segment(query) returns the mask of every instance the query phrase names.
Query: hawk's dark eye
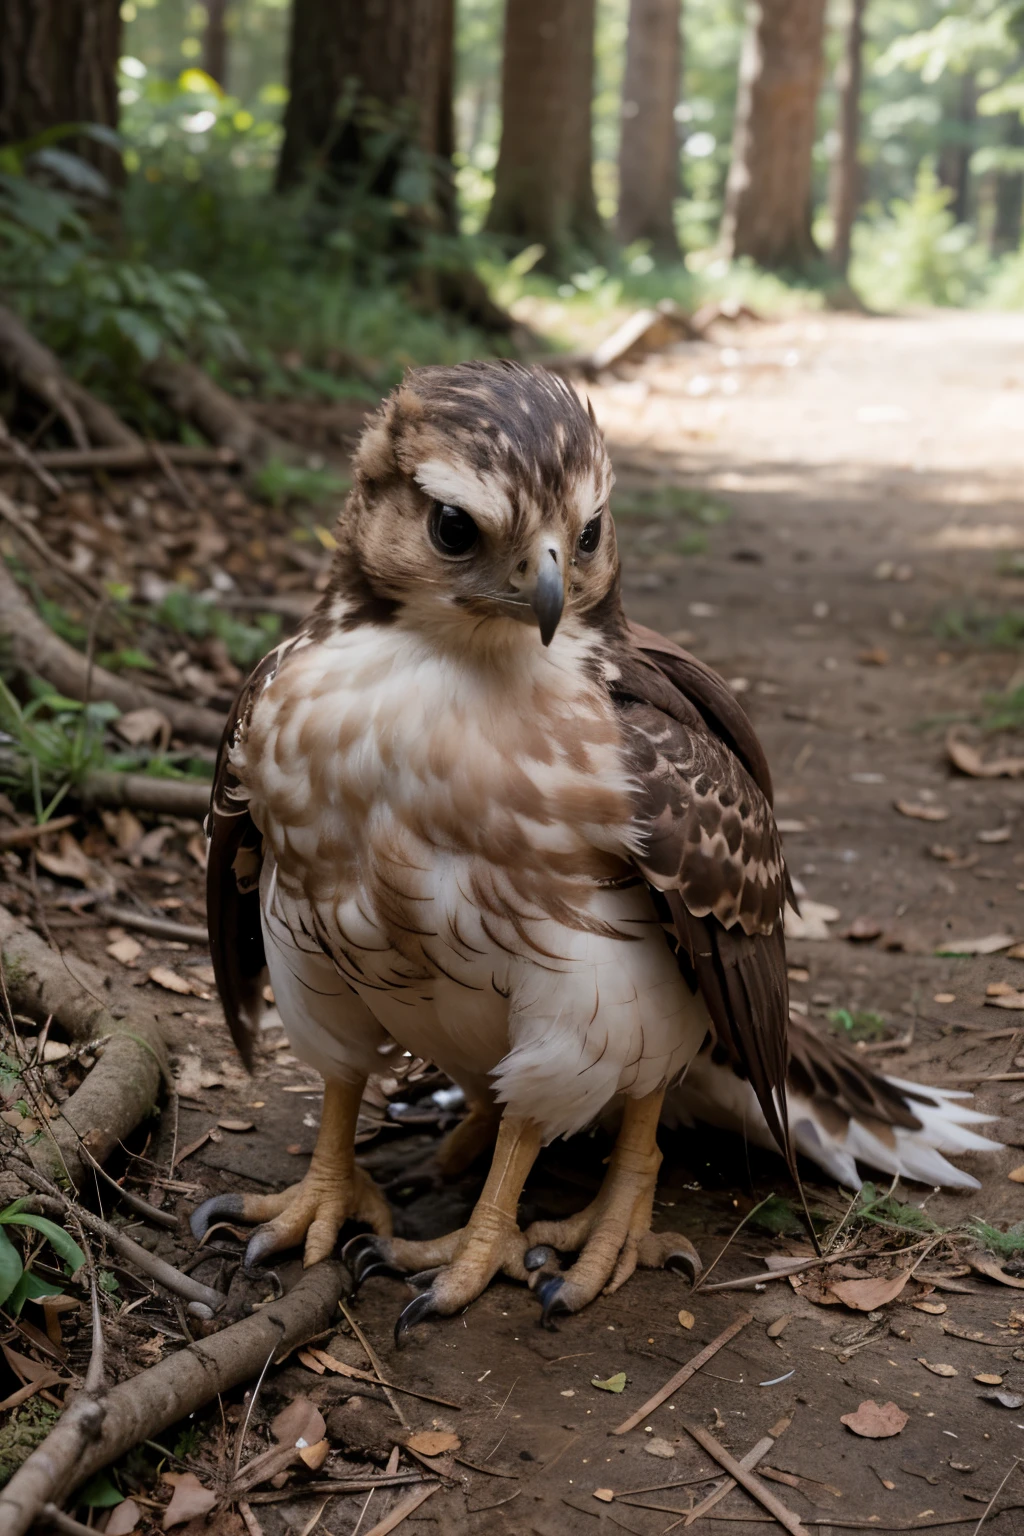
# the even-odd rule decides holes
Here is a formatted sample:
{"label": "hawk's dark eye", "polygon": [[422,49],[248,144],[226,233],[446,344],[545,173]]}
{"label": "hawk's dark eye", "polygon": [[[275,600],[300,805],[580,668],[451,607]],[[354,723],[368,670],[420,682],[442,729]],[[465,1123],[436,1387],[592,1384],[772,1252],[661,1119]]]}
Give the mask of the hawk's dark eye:
{"label": "hawk's dark eye", "polygon": [[602,517],[600,512],[586,524],[577,541],[577,549],[580,554],[585,555],[593,554],[599,546],[602,529]]}
{"label": "hawk's dark eye", "polygon": [[431,540],[440,552],[449,556],[461,556],[467,554],[478,541],[479,531],[472,517],[462,509],[446,503],[435,502],[430,516],[429,529]]}

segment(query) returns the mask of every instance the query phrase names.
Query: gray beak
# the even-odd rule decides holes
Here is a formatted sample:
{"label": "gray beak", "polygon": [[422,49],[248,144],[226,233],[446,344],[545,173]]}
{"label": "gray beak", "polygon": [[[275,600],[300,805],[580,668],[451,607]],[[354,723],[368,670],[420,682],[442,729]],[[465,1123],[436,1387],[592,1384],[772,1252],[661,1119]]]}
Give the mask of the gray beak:
{"label": "gray beak", "polygon": [[539,569],[532,591],[526,590],[529,604],[536,618],[542,643],[545,647],[549,645],[556,631],[563,611],[564,601],[564,582],[555,551],[551,548],[542,554]]}

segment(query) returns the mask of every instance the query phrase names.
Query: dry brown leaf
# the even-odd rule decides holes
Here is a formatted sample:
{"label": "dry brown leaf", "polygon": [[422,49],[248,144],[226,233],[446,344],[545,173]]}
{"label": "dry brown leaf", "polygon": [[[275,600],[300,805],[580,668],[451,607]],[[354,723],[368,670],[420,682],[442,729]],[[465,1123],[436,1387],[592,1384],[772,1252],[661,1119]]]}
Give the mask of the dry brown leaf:
{"label": "dry brown leaf", "polygon": [[36,856],[38,863],[51,874],[59,878],[74,880],[84,885],[90,885],[93,879],[93,871],[91,863],[74,837],[69,831],[63,831],[60,835],[58,843],[58,851],[54,853],[37,850]]}
{"label": "dry brown leaf", "polygon": [[998,756],[985,761],[978,749],[960,738],[953,731],[946,737],[946,751],[950,760],[957,769],[968,776],[985,779],[1003,777],[1017,778],[1024,774],[1024,757]]}
{"label": "dry brown leaf", "polygon": [[889,652],[884,648],[879,646],[859,653],[857,659],[861,665],[885,666],[889,664],[891,658]]}
{"label": "dry brown leaf", "polygon": [[301,1363],[319,1375],[324,1375],[327,1367],[319,1360],[315,1358],[311,1351],[304,1349],[298,1351],[298,1358]]}
{"label": "dry brown leaf", "polygon": [[461,1439],[452,1432],[427,1430],[415,1432],[405,1437],[404,1442],[406,1448],[423,1456],[432,1457],[459,1450],[461,1446]]}
{"label": "dry brown leaf", "polygon": [[1011,841],[1011,827],[1003,826],[998,828],[980,830],[976,835],[976,839],[979,843],[992,845],[1005,843]]}
{"label": "dry brown leaf", "polygon": [[318,1444],[324,1438],[325,1422],[319,1410],[308,1398],[300,1396],[293,1399],[271,1422],[271,1433],[281,1444],[293,1446],[300,1451]]}
{"label": "dry brown leaf", "polygon": [[895,809],[905,817],[931,823],[944,822],[950,818],[951,813],[948,808],[933,804],[916,803],[898,799],[894,804]]}
{"label": "dry brown leaf", "polygon": [[909,1416],[892,1401],[881,1406],[871,1399],[861,1403],[855,1412],[842,1416],[840,1421],[859,1436],[867,1438],[888,1438],[900,1433],[907,1423]]}
{"label": "dry brown leaf", "polygon": [[312,1445],[300,1447],[299,1454],[302,1461],[312,1471],[318,1470],[326,1459],[330,1449],[330,1441],[325,1438]]}
{"label": "dry brown leaf", "polygon": [[912,1303],[914,1309],[924,1312],[931,1315],[943,1315],[947,1310],[947,1305],[941,1302],[930,1300],[917,1300]]}
{"label": "dry brown leaf", "polygon": [[671,1459],[675,1457],[675,1448],[669,1441],[661,1437],[652,1437],[644,1442],[643,1448],[646,1453],[664,1459]]}
{"label": "dry brown leaf", "polygon": [[1024,960],[1024,943],[1016,944],[1007,951],[1006,958],[1018,960]]}
{"label": "dry brown leaf", "polygon": [[250,1131],[254,1129],[254,1123],[250,1121],[245,1121],[229,1119],[222,1119],[217,1122],[218,1127],[227,1131],[237,1133],[241,1133]]}
{"label": "dry brown leaf", "polygon": [[922,1364],[929,1371],[941,1377],[949,1378],[959,1375],[958,1370],[950,1364],[946,1363],[931,1363],[922,1357],[917,1357],[918,1363]]}
{"label": "dry brown leaf", "polygon": [[683,1328],[688,1330],[693,1328],[695,1321],[694,1315],[686,1309],[681,1309],[678,1314],[678,1321]]}
{"label": "dry brown leaf", "polygon": [[105,1529],[105,1536],[131,1536],[141,1522],[141,1511],[137,1503],[132,1498],[126,1498],[111,1511]]}
{"label": "dry brown leaf", "polygon": [[853,1309],[868,1312],[873,1311],[891,1302],[901,1293],[910,1277],[910,1270],[902,1270],[888,1276],[849,1280],[831,1281],[829,1288],[840,1301]]}
{"label": "dry brown leaf", "polygon": [[801,899],[801,913],[797,914],[793,907],[787,905],[784,916],[786,938],[791,940],[800,939],[823,941],[831,937],[827,924],[838,920],[841,914],[837,908],[807,899]]}
{"label": "dry brown leaf", "polygon": [[1020,1184],[1024,1184],[1024,1164],[1010,1171],[1008,1175],[1010,1181]]}
{"label": "dry brown leaf", "polygon": [[983,956],[996,953],[1009,948],[1016,942],[1013,936],[1005,933],[997,933],[974,938],[967,938],[944,941],[934,952],[938,955],[976,955]]}
{"label": "dry brown leaf", "polygon": [[191,995],[192,988],[189,982],[168,967],[164,966],[157,966],[148,971],[148,980],[168,991],[181,995]]}
{"label": "dry brown leaf", "polygon": [[945,1005],[955,1002],[957,996],[953,993],[945,992],[934,994],[933,1001],[938,1004]]}
{"label": "dry brown leaf", "polygon": [[968,1255],[968,1261],[972,1270],[1011,1288],[1024,1289],[1024,1280],[1010,1275],[1005,1272],[995,1259],[991,1259],[978,1255]]}
{"label": "dry brown leaf", "polygon": [[1007,990],[996,995],[986,996],[985,1005],[1012,1011],[1019,1011],[1024,1010],[1024,991]]}
{"label": "dry brown leaf", "polygon": [[854,920],[847,931],[845,937],[852,942],[870,942],[880,937],[883,931],[882,925],[876,919],[861,916]]}
{"label": "dry brown leaf", "polygon": [[979,1373],[974,1376],[974,1381],[981,1384],[991,1386],[997,1386],[1002,1385],[1003,1379],[1002,1375],[991,1373]]}
{"label": "dry brown leaf", "polygon": [[129,936],[125,936],[107,945],[106,953],[123,965],[131,966],[143,952],[143,946],[136,940]]}
{"label": "dry brown leaf", "polygon": [[208,1513],[216,1505],[218,1497],[216,1493],[203,1487],[195,1475],[190,1473],[165,1475],[163,1480],[169,1482],[174,1478],[174,1492],[163,1518],[162,1529],[166,1531]]}
{"label": "dry brown leaf", "polygon": [[160,710],[154,707],[148,707],[134,710],[120,716],[113,724],[114,731],[130,745],[137,746],[157,742],[159,751],[164,751],[169,744],[172,730],[170,722]]}
{"label": "dry brown leaf", "polygon": [[768,1327],[766,1331],[769,1338],[776,1339],[781,1335],[788,1325],[791,1320],[791,1314],[785,1314],[772,1322]]}
{"label": "dry brown leaf", "polygon": [[610,1503],[615,1499],[615,1494],[614,1490],[606,1488],[599,1488],[593,1491],[593,1497],[604,1503]]}

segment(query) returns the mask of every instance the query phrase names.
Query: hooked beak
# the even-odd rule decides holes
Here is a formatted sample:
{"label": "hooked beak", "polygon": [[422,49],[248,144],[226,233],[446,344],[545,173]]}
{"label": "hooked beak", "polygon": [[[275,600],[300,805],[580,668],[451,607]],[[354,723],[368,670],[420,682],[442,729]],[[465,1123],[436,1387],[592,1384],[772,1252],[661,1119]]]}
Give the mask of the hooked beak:
{"label": "hooked beak", "polygon": [[535,577],[521,589],[536,619],[542,643],[545,647],[549,646],[558,626],[563,611],[565,594],[563,576],[559,565],[557,550],[547,546],[541,551]]}

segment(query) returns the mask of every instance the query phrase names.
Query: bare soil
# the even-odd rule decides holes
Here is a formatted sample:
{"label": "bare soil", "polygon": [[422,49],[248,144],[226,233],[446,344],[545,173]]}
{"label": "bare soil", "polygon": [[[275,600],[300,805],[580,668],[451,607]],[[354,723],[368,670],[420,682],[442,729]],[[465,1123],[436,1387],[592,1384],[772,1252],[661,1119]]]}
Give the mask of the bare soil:
{"label": "bare soil", "polygon": [[[1024,940],[1024,784],[955,775],[943,749],[949,723],[977,721],[987,696],[1024,681],[1020,652],[955,635],[966,615],[1020,613],[1024,540],[1024,317],[930,312],[900,320],[811,315],[772,325],[719,326],[714,339],[651,358],[589,390],[618,466],[625,584],[630,615],[686,641],[740,690],[769,751],[790,865],[810,899],[840,909],[827,941],[792,941],[793,998],[826,1031],[832,1011],[881,1014],[886,1029],[865,1046],[893,1074],[947,1085],[1019,1070],[1021,1014],[982,1007],[988,983],[1024,984],[1024,962],[1007,958],[937,958],[940,943],[1004,931]],[[805,1481],[769,1484],[790,1508],[818,1529],[972,1529],[1023,1443],[1024,1413],[982,1399],[976,1373],[999,1372],[1008,1391],[1024,1393],[1024,1300],[1012,1289],[968,1275],[935,1316],[896,1300],[874,1321],[841,1305],[817,1306],[782,1279],[759,1291],[691,1295],[680,1276],[639,1272],[622,1291],[545,1333],[529,1291],[500,1281],[461,1317],[422,1325],[398,1352],[390,1331],[410,1292],[399,1280],[371,1278],[352,1306],[394,1380],[460,1404],[459,1412],[403,1398],[411,1424],[456,1430],[468,1465],[407,1520],[407,1529],[568,1536],[606,1526],[651,1536],[670,1529],[690,1505],[687,1487],[638,1494],[639,1503],[597,1501],[594,1489],[637,1490],[714,1473],[682,1424],[703,1423],[738,1457],[785,1415],[794,1421],[765,1463]],[[134,1170],[142,1192],[186,1212],[201,1196],[227,1188],[273,1189],[302,1176],[320,1107],[313,1078],[271,1028],[254,1077],[243,1075],[214,999],[181,998],[181,1042],[193,1086],[162,1117]],[[743,1213],[769,1192],[791,1193],[780,1160],[704,1132],[666,1136],[658,1221],[687,1232],[710,1264]],[[461,1222],[481,1181],[476,1174],[438,1188],[429,1160],[446,1115],[422,1098],[405,1124],[390,1123],[366,1140],[364,1161],[394,1198],[402,1232],[423,1236]],[[1022,1219],[1021,1187],[1006,1177],[1024,1158],[1021,1082],[979,1082],[975,1092],[1005,1150],[971,1161],[984,1188],[967,1196],[901,1189],[944,1224]],[[570,1212],[596,1187],[607,1146],[599,1135],[548,1149],[528,1187],[523,1216]],[[608,1432],[745,1308],[754,1320],[671,1400],[625,1437]],[[352,1383],[315,1375],[293,1361],[267,1381],[260,1416],[301,1390],[331,1412],[350,1399]],[[364,1397],[365,1431],[352,1430],[352,1411],[335,1418],[334,1472],[353,1472],[376,1437],[386,1458],[392,1419]],[[714,1279],[746,1275],[801,1241],[746,1229],[723,1256]],[[893,1439],[860,1440],[839,1421],[866,1399],[899,1404],[910,1420]],[[266,1536],[303,1532],[324,1498],[287,1491],[282,1502],[252,1504]],[[984,1529],[996,1536],[1024,1530],[1024,1473],[1014,1471]],[[161,963],[202,977],[207,956],[147,940],[132,983]],[[737,1489],[714,1510],[717,1530],[735,1536],[768,1515]],[[646,516],[652,489],[691,487],[696,521]],[[318,1529],[348,1536],[367,1496],[331,1497]],[[108,968],[106,930],[81,920],[60,939]],[[234,1269],[234,1239],[218,1233],[217,1254],[194,1271],[209,1283]],[[174,1312],[154,1306],[135,1313],[174,1346]],[[949,808],[948,820],[932,823],[900,815],[895,800]],[[841,1211],[836,1191],[807,1169],[810,1203]],[[404,1495],[375,1491],[360,1528],[365,1532]],[[158,1250],[187,1263],[191,1240],[160,1234]],[[198,871],[173,887],[194,922]],[[272,1289],[246,1286],[238,1271],[231,1283],[234,1308]],[[590,1385],[622,1371],[628,1380],[618,1396]],[[943,1333],[948,1323],[1000,1342],[984,1344]],[[845,936],[856,920],[879,937],[856,943]],[[200,1087],[195,1052],[222,1085]],[[252,1121],[255,1132],[217,1130],[223,1120]],[[955,1376],[935,1376],[920,1360],[955,1366]],[[671,1457],[648,1454],[651,1440],[670,1442]],[[765,1329],[786,1314],[791,1320],[776,1340]],[[1005,827],[1005,841],[977,840]],[[175,1185],[165,1181],[176,1148]]]}

